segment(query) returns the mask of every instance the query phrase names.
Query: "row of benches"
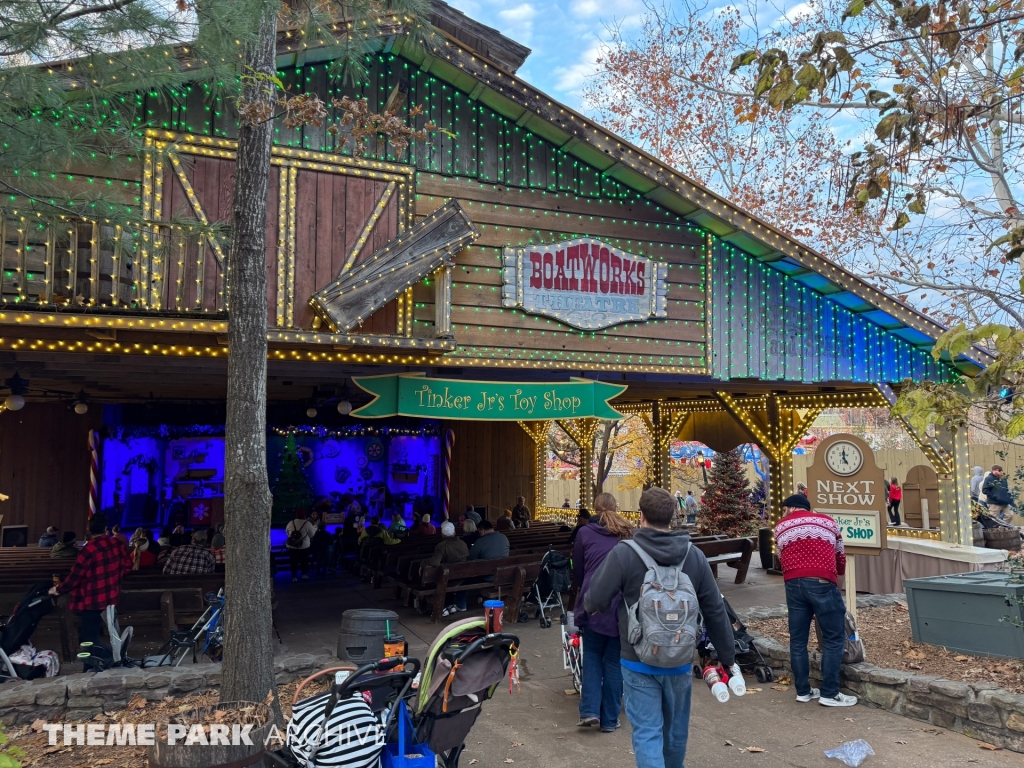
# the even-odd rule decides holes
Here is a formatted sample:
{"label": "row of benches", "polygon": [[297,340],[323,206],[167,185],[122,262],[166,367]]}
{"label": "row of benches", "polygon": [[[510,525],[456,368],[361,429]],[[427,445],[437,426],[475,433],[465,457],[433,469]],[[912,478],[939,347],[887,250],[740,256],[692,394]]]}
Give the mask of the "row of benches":
{"label": "row of benches", "polygon": [[[432,622],[438,621],[451,592],[476,591],[487,597],[505,595],[507,621],[517,621],[523,596],[530,591],[539,576],[541,559],[549,549],[556,549],[566,555],[570,554],[569,533],[560,533],[554,524],[507,532],[511,551],[506,558],[443,565],[425,568],[420,574],[420,565],[430,557],[440,537],[426,537],[366,552],[358,562],[361,573],[370,581],[372,588],[381,588],[385,581],[393,582],[395,594],[406,605],[412,603],[421,608],[430,605]],[[749,539],[732,539],[722,536],[692,538],[706,556],[716,577],[719,565],[725,564],[736,569],[735,583],[745,582],[753,550],[753,542]]]}

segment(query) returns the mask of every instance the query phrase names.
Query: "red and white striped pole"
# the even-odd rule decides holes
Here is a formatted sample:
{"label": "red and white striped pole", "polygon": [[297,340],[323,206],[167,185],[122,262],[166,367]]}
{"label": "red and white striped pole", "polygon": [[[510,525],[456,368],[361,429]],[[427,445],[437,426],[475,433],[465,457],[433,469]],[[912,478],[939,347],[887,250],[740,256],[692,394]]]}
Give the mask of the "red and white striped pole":
{"label": "red and white striped pole", "polygon": [[450,520],[450,502],[451,469],[452,455],[455,438],[455,432],[451,429],[447,429],[445,436],[445,456],[444,469],[443,492],[443,504],[444,520]]}
{"label": "red and white striped pole", "polygon": [[90,520],[96,514],[99,505],[98,492],[99,456],[99,440],[98,433],[94,430],[90,430],[88,436],[88,446],[90,454],[90,478],[89,501],[89,516]]}

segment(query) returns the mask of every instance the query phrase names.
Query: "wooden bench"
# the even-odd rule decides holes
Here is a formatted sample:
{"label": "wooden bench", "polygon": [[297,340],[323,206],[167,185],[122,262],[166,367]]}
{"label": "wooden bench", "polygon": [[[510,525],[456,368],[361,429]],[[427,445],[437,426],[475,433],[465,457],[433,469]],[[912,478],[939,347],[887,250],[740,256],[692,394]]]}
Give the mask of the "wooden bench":
{"label": "wooden bench", "polygon": [[[524,593],[530,589],[540,574],[540,559],[535,556],[530,562],[521,563],[509,562],[509,558],[469,561],[462,563],[440,565],[427,569],[424,574],[425,587],[418,594],[423,598],[430,598],[432,623],[437,623],[446,604],[446,596],[452,592],[478,591],[489,597],[501,596],[505,603],[504,621],[510,624],[517,623]],[[454,581],[460,581],[459,585],[450,585]]]}
{"label": "wooden bench", "polygon": [[723,563],[738,570],[735,579],[735,584],[742,584],[745,580],[754,548],[752,540],[748,538],[700,540],[693,542],[706,556],[714,575],[718,577],[718,565]]}

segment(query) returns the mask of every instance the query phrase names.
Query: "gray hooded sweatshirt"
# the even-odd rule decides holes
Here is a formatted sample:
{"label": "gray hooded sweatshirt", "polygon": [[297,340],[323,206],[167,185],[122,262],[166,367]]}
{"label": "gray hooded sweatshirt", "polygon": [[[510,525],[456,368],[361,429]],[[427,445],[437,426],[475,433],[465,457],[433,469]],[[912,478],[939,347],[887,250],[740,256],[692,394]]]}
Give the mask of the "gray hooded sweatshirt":
{"label": "gray hooded sweatshirt", "polygon": [[975,466],[973,469],[972,476],[970,480],[969,489],[970,495],[976,499],[980,496],[982,486],[984,478],[984,469],[980,466]]}
{"label": "gray hooded sweatshirt", "polygon": [[[621,593],[623,597],[618,606],[618,616],[621,659],[634,662],[640,661],[626,638],[629,634],[626,606],[637,602],[647,569],[638,555],[624,543],[620,542],[609,553],[593,577],[585,594],[585,610],[589,613],[600,613],[608,610],[615,596]],[[699,606],[709,637],[723,665],[729,667],[734,663],[735,641],[723,598],[705,555],[697,547],[692,547],[683,570],[690,579],[697,594]],[[649,528],[639,528],[632,538],[660,565],[677,565],[682,561],[690,545],[689,532],[676,530],[664,531]]]}

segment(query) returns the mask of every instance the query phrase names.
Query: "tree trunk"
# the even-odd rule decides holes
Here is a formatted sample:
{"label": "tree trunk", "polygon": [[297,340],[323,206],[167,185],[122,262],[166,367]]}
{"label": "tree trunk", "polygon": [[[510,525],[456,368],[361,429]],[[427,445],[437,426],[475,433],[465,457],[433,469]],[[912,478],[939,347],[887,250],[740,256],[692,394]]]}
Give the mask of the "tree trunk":
{"label": "tree trunk", "polygon": [[[272,500],[267,477],[266,443],[267,308],[265,258],[266,210],[273,124],[268,121],[256,124],[240,121],[233,199],[233,238],[228,260],[229,344],[225,454],[225,588],[227,597],[221,701],[263,701],[275,687],[273,660],[269,534]],[[244,52],[245,79],[241,96],[248,102],[273,99],[269,78],[275,75],[277,2],[263,3],[258,37]]]}

